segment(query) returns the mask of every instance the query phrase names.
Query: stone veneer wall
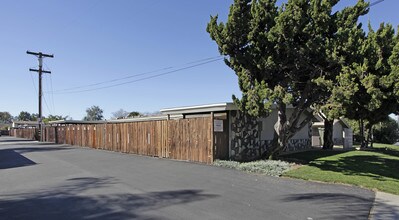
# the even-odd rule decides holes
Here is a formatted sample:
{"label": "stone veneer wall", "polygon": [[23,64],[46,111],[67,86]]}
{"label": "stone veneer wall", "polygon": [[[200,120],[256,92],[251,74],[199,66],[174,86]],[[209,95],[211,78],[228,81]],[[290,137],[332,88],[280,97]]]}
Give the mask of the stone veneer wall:
{"label": "stone veneer wall", "polygon": [[[260,140],[259,124],[257,119],[239,111],[231,111],[231,153],[231,159],[241,161],[247,161],[259,158],[267,149],[271,145],[271,140]],[[284,152],[297,151],[305,150],[311,148],[311,123],[309,123],[309,137],[306,139],[290,139],[287,147]]]}
{"label": "stone veneer wall", "polygon": [[242,111],[230,111],[231,119],[231,159],[236,160],[242,161],[246,161],[254,159],[260,156],[260,147],[261,145],[259,136],[260,137],[257,119],[241,112]]}

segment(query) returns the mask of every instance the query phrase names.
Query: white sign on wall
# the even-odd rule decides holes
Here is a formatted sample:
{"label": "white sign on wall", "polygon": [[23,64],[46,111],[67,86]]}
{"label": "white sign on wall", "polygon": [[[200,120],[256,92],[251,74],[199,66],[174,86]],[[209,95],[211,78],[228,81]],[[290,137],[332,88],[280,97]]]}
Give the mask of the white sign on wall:
{"label": "white sign on wall", "polygon": [[223,120],[214,120],[214,132],[223,132]]}

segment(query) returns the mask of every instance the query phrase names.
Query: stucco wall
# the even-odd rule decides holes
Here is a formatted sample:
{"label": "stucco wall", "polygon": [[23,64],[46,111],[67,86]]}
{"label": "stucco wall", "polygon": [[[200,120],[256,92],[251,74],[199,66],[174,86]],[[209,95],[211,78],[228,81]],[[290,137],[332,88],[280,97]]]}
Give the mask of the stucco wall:
{"label": "stucco wall", "polygon": [[[267,140],[271,140],[273,139],[274,131],[274,126],[277,121],[278,115],[276,110],[274,110],[269,116],[269,117],[259,119],[262,123],[261,140],[263,141]],[[309,137],[309,130],[308,126],[306,126],[303,128],[294,135],[292,139],[308,139]],[[289,118],[293,112],[293,109],[288,109],[286,110],[287,116],[287,118]],[[302,115],[300,118],[300,121],[304,120],[306,117]]]}
{"label": "stucco wall", "polygon": [[333,126],[333,140],[335,145],[343,145],[343,129],[344,129],[341,123],[337,120],[335,120]]}

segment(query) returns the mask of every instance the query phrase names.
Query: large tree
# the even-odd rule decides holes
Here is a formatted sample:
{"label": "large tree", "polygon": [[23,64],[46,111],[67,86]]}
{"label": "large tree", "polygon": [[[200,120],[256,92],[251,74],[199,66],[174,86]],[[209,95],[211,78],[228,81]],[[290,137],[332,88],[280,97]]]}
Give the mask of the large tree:
{"label": "large tree", "polygon": [[[278,112],[278,119],[275,125],[275,132],[271,147],[267,152],[267,157],[272,159],[280,153],[287,145],[290,138],[311,121],[312,115],[307,113],[312,105],[325,98],[324,92],[326,87],[317,82],[324,79],[333,78],[330,74],[336,74],[329,69],[338,62],[330,54],[337,30],[337,15],[340,11],[333,13],[332,8],[339,0],[291,0],[277,8],[275,0],[235,0],[232,6],[226,23],[218,22],[218,16],[211,17],[207,30],[213,40],[217,43],[220,53],[226,57],[225,61],[228,66],[233,69],[238,77],[240,89],[242,93],[241,99],[233,96],[234,101],[241,110],[253,116],[268,115],[274,103]],[[367,12],[367,3],[359,1],[356,6],[359,10],[356,16]],[[287,114],[286,108],[289,104],[294,106],[293,114]]]}
{"label": "large tree", "polygon": [[374,31],[369,25],[369,31],[359,48],[361,60],[345,67],[338,79],[338,85],[334,87],[331,98],[340,108],[344,116],[359,122],[361,142],[361,147],[368,147],[369,141],[372,141],[372,131],[373,125],[386,119],[390,113],[398,113],[399,107],[398,96],[396,92],[399,80],[398,75],[395,71],[399,62],[398,55],[394,48],[399,48],[398,36],[395,36],[395,31],[391,25],[381,24],[378,30]]}
{"label": "large tree", "polygon": [[83,119],[83,120],[88,121],[95,121],[102,120],[104,118],[103,115],[103,110],[98,106],[97,106],[94,105],[89,108],[86,109],[86,115]]}
{"label": "large tree", "polygon": [[11,114],[9,112],[5,111],[4,112],[0,112],[0,123],[4,123],[7,124],[12,122],[12,118],[13,118]]}
{"label": "large tree", "polygon": [[359,63],[364,59],[360,49],[365,39],[365,34],[362,28],[362,24],[358,22],[359,17],[368,12],[368,5],[362,2],[358,2],[354,7],[348,7],[334,14],[334,22],[332,26],[332,33],[334,33],[334,37],[325,43],[328,44],[328,49],[327,56],[329,56],[330,63],[326,71],[330,72],[325,76],[314,79],[320,88],[321,99],[315,103],[315,109],[321,112],[321,115],[324,121],[323,149],[332,149],[334,145],[333,140],[333,125],[334,119],[341,117],[342,113],[340,104],[331,99],[332,95],[332,90],[339,84],[337,78],[345,67],[350,66],[354,63]]}

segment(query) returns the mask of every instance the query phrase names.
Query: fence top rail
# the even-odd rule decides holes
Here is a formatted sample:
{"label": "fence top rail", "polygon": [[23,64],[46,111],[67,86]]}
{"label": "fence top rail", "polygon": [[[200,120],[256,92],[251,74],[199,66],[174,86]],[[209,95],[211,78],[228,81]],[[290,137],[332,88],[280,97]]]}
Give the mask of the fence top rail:
{"label": "fence top rail", "polygon": [[[161,116],[142,117],[134,118],[121,119],[111,120],[91,121],[75,120],[65,120],[51,121],[50,120],[49,125],[70,125],[89,124],[106,124],[125,123],[134,122],[153,121],[160,121],[167,120],[169,116],[165,116],[163,115]],[[183,115],[176,115],[174,116],[170,116],[169,119],[181,119]]]}

